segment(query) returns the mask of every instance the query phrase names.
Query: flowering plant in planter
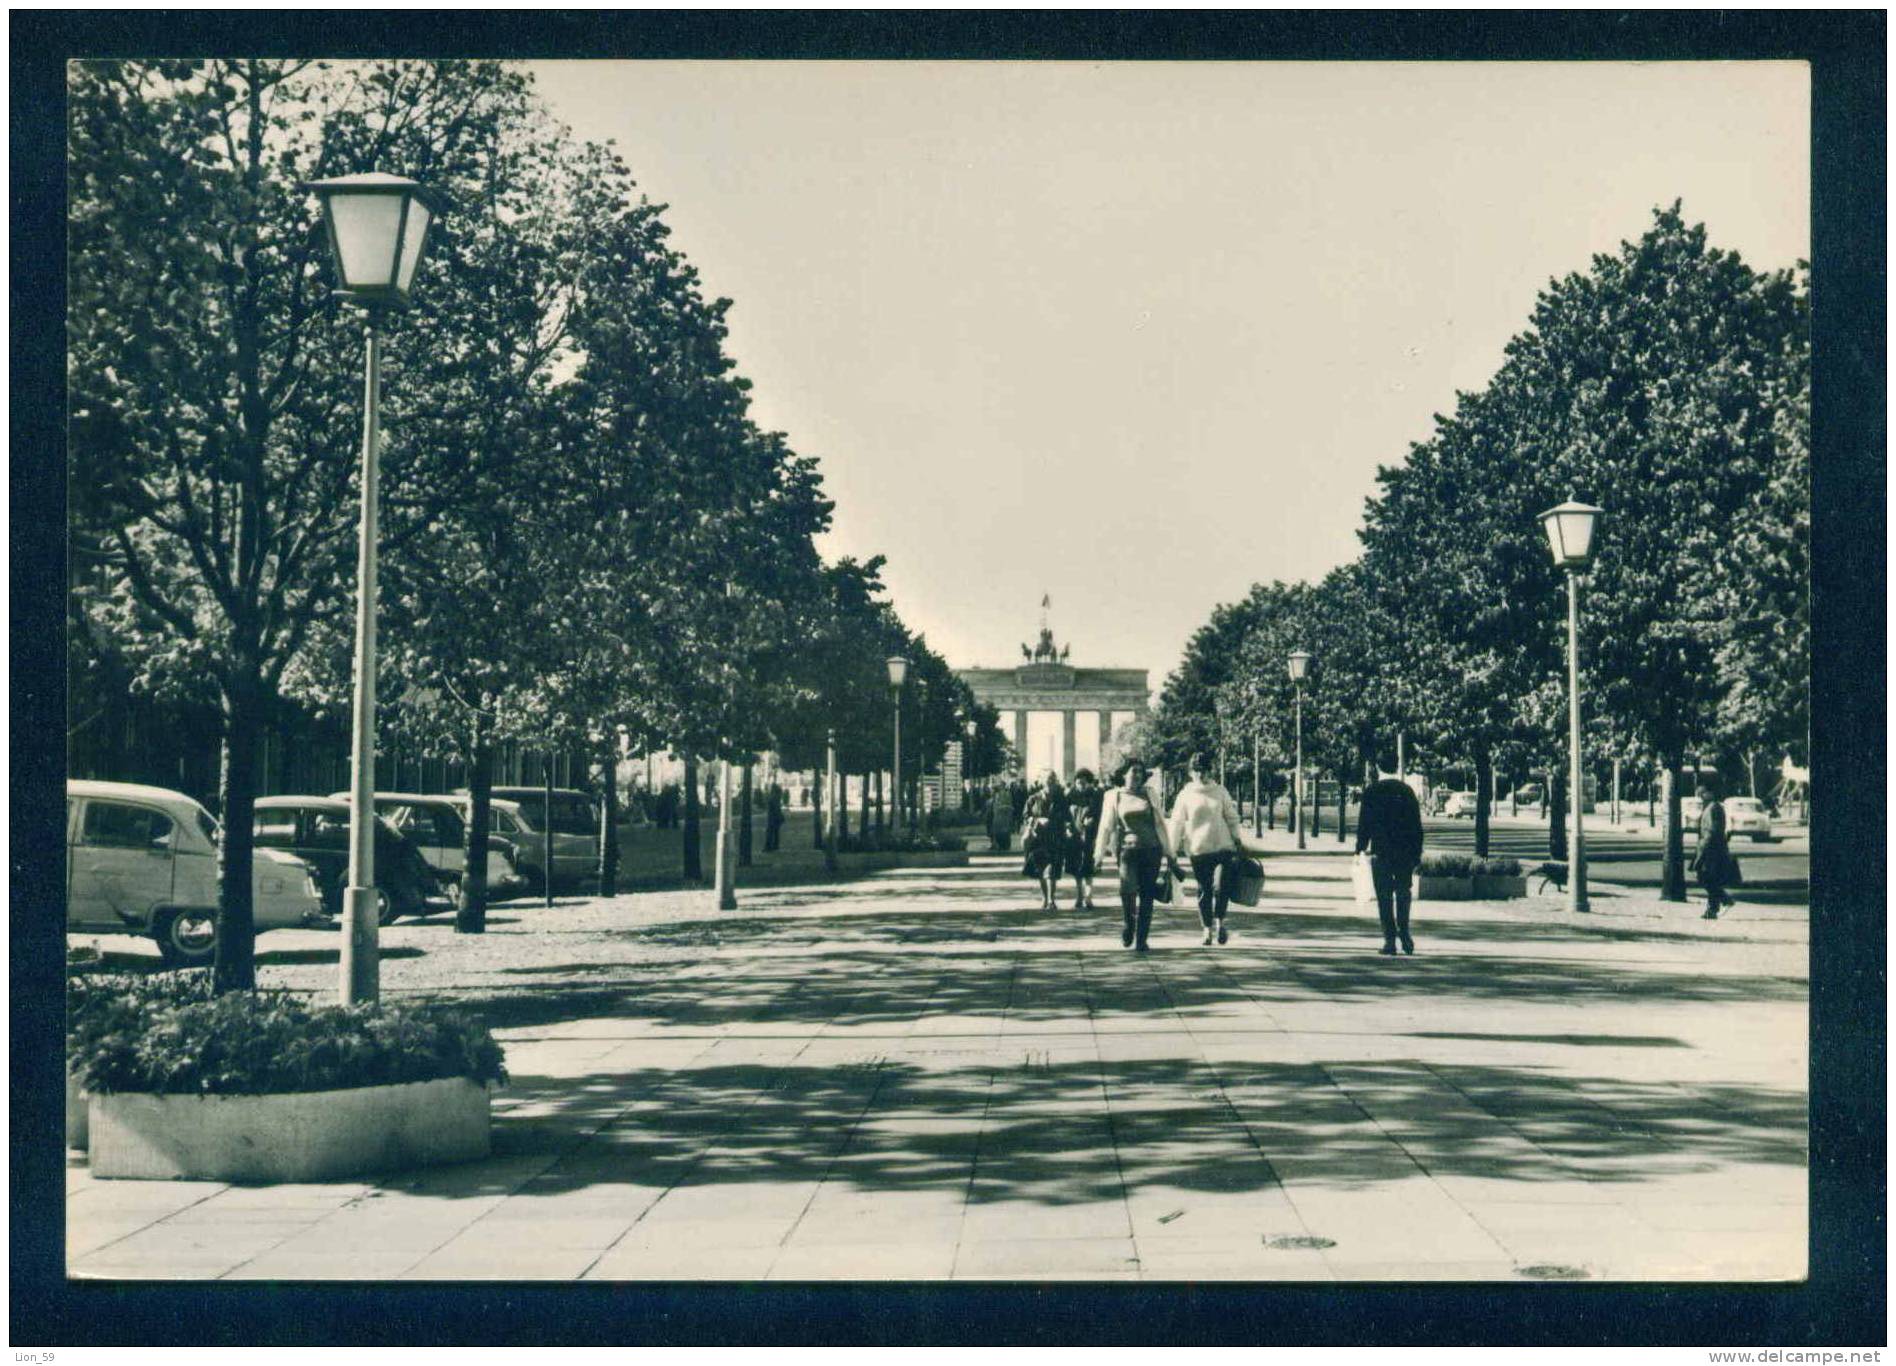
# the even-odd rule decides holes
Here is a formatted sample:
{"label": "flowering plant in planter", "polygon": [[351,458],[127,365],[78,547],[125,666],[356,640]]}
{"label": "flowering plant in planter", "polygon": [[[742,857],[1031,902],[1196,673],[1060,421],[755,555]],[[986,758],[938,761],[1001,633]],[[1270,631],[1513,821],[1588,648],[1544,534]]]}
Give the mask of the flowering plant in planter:
{"label": "flowering plant in planter", "polygon": [[93,980],[69,996],[68,1064],[84,1087],[93,1093],[260,1095],[332,1090],[456,1078],[482,1083],[505,1080],[501,1048],[480,1023],[436,1007],[383,1005],[312,1007],[297,996],[244,991],[211,998],[206,973],[155,974],[148,979]]}
{"label": "flowering plant in planter", "polygon": [[1476,860],[1472,867],[1474,897],[1481,899],[1510,899],[1526,895],[1526,882],[1519,860],[1511,857],[1494,857]]}
{"label": "flowering plant in planter", "polygon": [[1475,861],[1470,854],[1451,852],[1424,854],[1417,870],[1421,878],[1436,879],[1466,878],[1472,875]]}
{"label": "flowering plant in planter", "polygon": [[1522,876],[1522,866],[1517,858],[1509,857],[1492,857],[1473,861],[1470,872],[1477,877],[1491,876],[1513,878]]}

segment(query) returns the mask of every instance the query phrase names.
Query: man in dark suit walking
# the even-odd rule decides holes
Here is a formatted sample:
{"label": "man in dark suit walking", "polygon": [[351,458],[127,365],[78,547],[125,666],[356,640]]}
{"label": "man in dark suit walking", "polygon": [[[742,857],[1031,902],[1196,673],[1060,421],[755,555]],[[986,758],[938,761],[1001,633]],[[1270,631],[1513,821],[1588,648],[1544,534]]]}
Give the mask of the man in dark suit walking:
{"label": "man in dark suit walking", "polygon": [[1411,881],[1422,855],[1423,835],[1419,802],[1411,788],[1396,778],[1383,776],[1364,789],[1359,811],[1356,853],[1369,852],[1384,942],[1381,954],[1394,956],[1398,939],[1405,954],[1413,954],[1414,946],[1410,931]]}

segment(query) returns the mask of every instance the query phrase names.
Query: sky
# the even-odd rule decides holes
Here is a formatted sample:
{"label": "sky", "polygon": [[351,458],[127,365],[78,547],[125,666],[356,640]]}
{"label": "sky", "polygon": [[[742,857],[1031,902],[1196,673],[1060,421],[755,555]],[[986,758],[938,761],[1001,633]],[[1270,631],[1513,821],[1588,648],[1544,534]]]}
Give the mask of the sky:
{"label": "sky", "polygon": [[1761,270],[1809,256],[1809,80],[1804,63],[1067,63],[533,62],[540,94],[579,137],[613,140],[712,295],[731,298],[729,349],[753,387],[753,418],[817,460],[837,508],[825,555],[888,556],[884,577],[901,617],[954,666],[1007,665],[1038,632],[1042,596],[1073,665],[1148,668],[1155,692],[1211,609],[1263,581],[1315,578],[1350,559],[1378,466],[1398,464],[1461,392],[1484,387],[1544,285],[1646,230],[1654,207],[1682,199],[1686,217]]}

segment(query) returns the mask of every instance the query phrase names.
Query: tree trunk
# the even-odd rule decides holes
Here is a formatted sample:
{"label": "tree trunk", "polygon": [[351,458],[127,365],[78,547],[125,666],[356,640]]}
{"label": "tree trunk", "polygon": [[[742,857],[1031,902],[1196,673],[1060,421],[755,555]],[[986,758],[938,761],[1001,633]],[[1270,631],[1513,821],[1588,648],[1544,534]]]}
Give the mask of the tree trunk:
{"label": "tree trunk", "polygon": [[704,881],[700,847],[700,801],[696,755],[687,754],[684,760],[683,788],[684,808],[682,874],[686,881],[699,882]]}
{"label": "tree trunk", "polygon": [[875,828],[879,834],[886,829],[883,776],[883,771],[878,769],[874,777],[875,791],[874,807],[875,811]]}
{"label": "tree trunk", "polygon": [[1549,858],[1556,861],[1566,861],[1569,856],[1566,815],[1568,781],[1563,775],[1551,775],[1546,789],[1552,798],[1548,805],[1550,817],[1548,840]]}
{"label": "tree trunk", "polygon": [[1475,852],[1476,858],[1486,858],[1489,854],[1491,826],[1490,809],[1493,799],[1493,769],[1491,755],[1485,746],[1475,749],[1474,762],[1476,777]]}
{"label": "tree trunk", "polygon": [[220,886],[213,965],[213,989],[218,993],[255,989],[255,930],[253,896],[254,821],[259,751],[259,707],[254,685],[248,683],[225,693],[224,728],[220,767],[220,796],[222,828],[219,857]]}
{"label": "tree trunk", "polygon": [[482,730],[478,714],[473,721],[470,733],[468,778],[469,806],[463,837],[464,866],[457,900],[455,928],[459,934],[484,934],[488,893],[487,872],[493,757],[493,748]]}
{"label": "tree trunk", "polygon": [[601,833],[599,845],[598,889],[601,896],[615,896],[620,854],[618,838],[619,807],[617,785],[617,739],[609,735],[603,744],[601,752],[602,770]]}
{"label": "tree trunk", "polygon": [[1275,793],[1276,787],[1275,774],[1266,782],[1267,798],[1267,804],[1265,813],[1267,828],[1275,831]]}
{"label": "tree trunk", "polygon": [[742,767],[741,776],[738,864],[743,867],[751,867],[753,862],[753,765],[748,759]]}
{"label": "tree trunk", "polygon": [[1338,796],[1337,817],[1337,843],[1344,843],[1347,838],[1347,814],[1346,810],[1347,788],[1344,776],[1340,771],[1337,776]]}
{"label": "tree trunk", "polygon": [[827,773],[820,765],[816,772],[816,782],[823,795],[812,804],[812,849],[822,850],[827,848],[826,831],[829,804],[828,781]]}
{"label": "tree trunk", "polygon": [[1682,764],[1682,756],[1674,755],[1666,758],[1662,782],[1664,824],[1661,898],[1668,901],[1683,902],[1687,900],[1685,877],[1680,785]]}
{"label": "tree trunk", "polygon": [[849,838],[848,775],[846,769],[839,769],[836,780],[837,788],[835,804],[836,821],[835,825],[838,842]]}
{"label": "tree trunk", "polygon": [[861,799],[859,829],[865,837],[870,831],[870,785],[869,776],[866,771],[862,776],[861,789]]}

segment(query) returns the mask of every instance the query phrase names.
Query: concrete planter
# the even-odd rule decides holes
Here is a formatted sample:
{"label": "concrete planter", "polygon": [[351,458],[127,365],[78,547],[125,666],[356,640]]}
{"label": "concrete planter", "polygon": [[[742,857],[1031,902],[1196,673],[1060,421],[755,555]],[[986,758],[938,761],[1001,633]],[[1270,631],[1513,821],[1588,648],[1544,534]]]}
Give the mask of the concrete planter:
{"label": "concrete planter", "polygon": [[1475,899],[1475,879],[1471,877],[1451,877],[1422,875],[1418,877],[1417,900],[1454,901]]}
{"label": "concrete planter", "polygon": [[66,1073],[65,1096],[65,1124],[66,1146],[70,1149],[85,1150],[88,1146],[88,1094],[82,1090],[75,1076],[69,1069]]}
{"label": "concrete planter", "polygon": [[90,1096],[91,1174],[101,1178],[218,1180],[240,1182],[300,1182],[328,1180],[420,1166],[481,1159],[490,1153],[489,1098],[485,1086],[462,1077],[416,1083],[273,1095],[163,1095],[131,1092]]}
{"label": "concrete planter", "polygon": [[1525,876],[1483,875],[1473,877],[1473,895],[1475,899],[1511,899],[1523,897],[1527,894],[1527,880]]}

